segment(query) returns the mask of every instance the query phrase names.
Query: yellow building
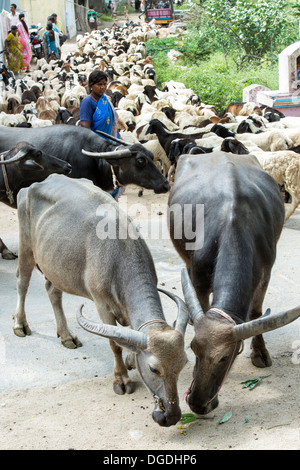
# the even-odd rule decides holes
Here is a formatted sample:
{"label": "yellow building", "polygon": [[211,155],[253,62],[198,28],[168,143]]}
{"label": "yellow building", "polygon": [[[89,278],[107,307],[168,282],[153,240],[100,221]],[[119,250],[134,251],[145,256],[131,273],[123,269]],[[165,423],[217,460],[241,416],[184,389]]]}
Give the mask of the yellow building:
{"label": "yellow building", "polygon": [[41,24],[44,28],[46,27],[47,19],[52,13],[56,13],[65,33],[71,38],[76,35],[77,30],[76,26],[75,11],[74,0],[19,0],[19,10],[26,10],[27,21],[28,25],[35,24]]}

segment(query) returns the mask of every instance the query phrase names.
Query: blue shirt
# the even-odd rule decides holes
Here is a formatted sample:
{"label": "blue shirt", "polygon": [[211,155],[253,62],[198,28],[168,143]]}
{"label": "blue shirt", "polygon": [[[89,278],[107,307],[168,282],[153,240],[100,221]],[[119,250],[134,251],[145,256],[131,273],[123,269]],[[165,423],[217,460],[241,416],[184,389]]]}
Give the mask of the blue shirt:
{"label": "blue shirt", "polygon": [[83,121],[87,121],[92,122],[93,120],[93,116],[97,107],[97,103],[91,96],[87,96],[81,101],[80,108],[80,120]]}

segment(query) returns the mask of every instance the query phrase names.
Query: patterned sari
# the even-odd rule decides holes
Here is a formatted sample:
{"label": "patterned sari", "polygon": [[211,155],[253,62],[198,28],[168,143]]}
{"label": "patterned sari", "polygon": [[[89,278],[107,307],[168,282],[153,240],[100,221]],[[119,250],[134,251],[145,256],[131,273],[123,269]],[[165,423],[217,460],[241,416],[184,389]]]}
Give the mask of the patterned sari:
{"label": "patterned sari", "polygon": [[18,27],[19,37],[20,42],[22,46],[22,51],[24,63],[24,67],[28,70],[30,70],[31,56],[32,56],[31,49],[31,45],[29,37],[26,31],[22,22],[19,22],[17,26]]}
{"label": "patterned sari", "polygon": [[92,123],[90,127],[92,131],[100,130],[109,134],[113,136],[118,137],[117,124],[118,117],[116,112],[110,102],[107,96],[103,94],[98,101],[97,107],[94,113]]}
{"label": "patterned sari", "polygon": [[22,47],[19,38],[17,34],[15,36],[14,34],[10,32],[7,37],[6,39],[8,47],[8,52],[7,61],[9,70],[16,74],[17,73],[22,69],[23,65],[23,60]]}

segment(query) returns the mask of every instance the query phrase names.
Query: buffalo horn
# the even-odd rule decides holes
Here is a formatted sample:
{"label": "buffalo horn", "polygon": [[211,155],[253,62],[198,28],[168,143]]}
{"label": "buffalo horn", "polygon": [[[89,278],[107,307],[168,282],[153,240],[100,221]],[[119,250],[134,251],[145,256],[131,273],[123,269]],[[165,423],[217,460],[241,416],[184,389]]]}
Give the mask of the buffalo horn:
{"label": "buffalo horn", "polygon": [[[1,161],[0,159],[0,164],[4,165],[9,164],[15,163],[16,162],[20,160],[27,154],[27,150],[19,150],[15,156],[8,160],[5,161]],[[8,152],[3,152],[6,153]]]}
{"label": "buffalo horn", "polygon": [[129,146],[133,144],[123,141],[123,140],[106,133],[105,132],[96,130],[97,133],[104,137],[108,138],[108,139],[116,142],[122,145],[126,145]]}
{"label": "buffalo horn", "polygon": [[296,320],[300,315],[300,306],[290,310],[277,313],[273,315],[269,315],[267,310],[266,314],[257,319],[241,324],[235,326],[234,330],[238,341],[262,334],[279,328],[288,324]]}
{"label": "buffalo horn", "polygon": [[192,283],[189,276],[187,268],[183,268],[181,274],[182,288],[186,304],[187,305],[190,317],[194,324],[204,313],[201,306],[197,296],[196,292]]}
{"label": "buffalo horn", "polygon": [[82,311],[83,305],[78,309],[77,316],[77,320],[80,326],[87,331],[94,334],[108,338],[112,339],[129,348],[133,346],[133,349],[145,350],[147,347],[148,336],[144,333],[120,326],[105,324],[100,321],[96,323],[87,319],[82,315]]}
{"label": "buffalo horn", "polygon": [[118,150],[110,152],[90,152],[83,149],[82,148],[82,153],[90,157],[97,158],[113,158],[117,159],[120,158],[129,157],[132,155],[130,150],[128,149]]}
{"label": "buffalo horn", "polygon": [[182,299],[170,292],[160,288],[158,288],[158,290],[166,295],[176,302],[176,303],[178,310],[177,318],[175,324],[175,329],[180,332],[184,336],[188,321],[188,310],[186,305],[183,301]]}

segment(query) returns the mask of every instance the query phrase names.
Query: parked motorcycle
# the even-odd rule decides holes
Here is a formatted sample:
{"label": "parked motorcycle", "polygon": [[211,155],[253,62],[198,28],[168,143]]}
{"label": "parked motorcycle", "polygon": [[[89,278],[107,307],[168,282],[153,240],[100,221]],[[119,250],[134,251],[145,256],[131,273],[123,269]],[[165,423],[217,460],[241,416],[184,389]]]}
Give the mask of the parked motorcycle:
{"label": "parked motorcycle", "polygon": [[39,32],[43,29],[45,29],[43,27],[39,27],[39,25],[31,25],[29,29],[29,34],[30,40],[32,47],[32,57],[36,57],[38,59],[42,58],[44,55],[42,40],[39,35]]}
{"label": "parked motorcycle", "polygon": [[[8,69],[4,63],[0,60],[0,82],[2,82],[3,81],[6,87],[8,85],[10,80],[9,79],[11,78],[15,80],[15,76],[13,72]],[[0,51],[0,57],[6,50],[5,48],[4,50]]]}

